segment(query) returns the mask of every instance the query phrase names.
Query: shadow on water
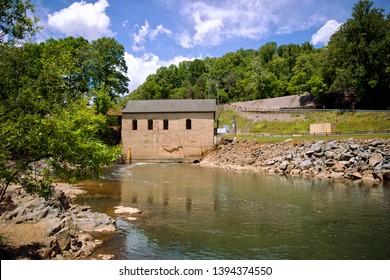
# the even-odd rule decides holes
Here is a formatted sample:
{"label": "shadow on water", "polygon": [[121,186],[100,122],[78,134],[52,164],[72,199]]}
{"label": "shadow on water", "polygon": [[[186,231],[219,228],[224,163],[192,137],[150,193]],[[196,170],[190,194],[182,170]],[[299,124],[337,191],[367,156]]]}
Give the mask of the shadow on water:
{"label": "shadow on water", "polygon": [[[82,186],[87,190],[87,196],[78,198],[78,203],[90,204],[93,210],[107,213],[116,219],[118,228],[117,233],[104,236],[104,245],[96,253],[113,254],[116,259],[390,259],[390,187],[370,187],[346,182],[259,175],[250,173],[235,173],[217,169],[209,169],[187,164],[139,164],[127,166],[118,166],[108,169],[101,180],[83,182]],[[142,212],[135,221],[129,220],[129,216],[113,213],[116,205],[139,208]]]}

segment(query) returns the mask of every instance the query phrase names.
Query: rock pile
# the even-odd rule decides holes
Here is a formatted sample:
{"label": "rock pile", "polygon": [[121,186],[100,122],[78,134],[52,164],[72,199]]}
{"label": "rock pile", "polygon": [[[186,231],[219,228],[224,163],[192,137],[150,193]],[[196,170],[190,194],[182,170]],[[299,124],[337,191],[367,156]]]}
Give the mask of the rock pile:
{"label": "rock pile", "polygon": [[205,156],[200,164],[209,167],[215,167],[254,172],[304,176],[315,176],[325,178],[345,178],[355,180],[361,180],[381,183],[379,182],[390,181],[390,140],[363,140],[350,138],[345,140],[319,141],[312,141],[296,143],[292,141],[276,144],[261,144],[255,141],[247,140],[231,141],[227,140],[223,141],[214,151]]}
{"label": "rock pile", "polygon": [[[17,225],[21,225],[32,226],[39,223],[44,226],[46,232],[40,241],[39,248],[39,252],[35,253],[35,258],[50,259],[76,259],[82,257],[89,256],[97,245],[101,244],[101,241],[93,238],[88,232],[116,231],[116,228],[114,219],[102,213],[95,213],[91,211],[89,206],[82,206],[72,204],[69,197],[64,194],[61,190],[57,190],[55,194],[51,199],[46,201],[40,197],[28,194],[21,188],[15,188],[7,193],[1,204],[0,219],[2,230],[8,230],[11,235],[15,232],[11,229]],[[28,235],[27,230],[24,234]]]}

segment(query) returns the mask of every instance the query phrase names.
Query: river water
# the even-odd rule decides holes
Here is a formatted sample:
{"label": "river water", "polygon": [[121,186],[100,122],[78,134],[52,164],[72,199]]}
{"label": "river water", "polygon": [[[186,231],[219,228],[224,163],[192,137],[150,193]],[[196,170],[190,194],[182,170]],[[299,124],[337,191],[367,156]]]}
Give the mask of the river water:
{"label": "river water", "polygon": [[[382,186],[374,187],[339,181],[336,182],[286,177],[274,175],[270,176],[248,173],[240,173],[185,164],[136,164],[117,166],[107,169],[100,180],[85,181],[81,184],[88,194],[78,199],[77,203],[91,205],[93,211],[104,212],[115,218],[118,228],[117,232],[98,236],[104,241],[103,246],[96,250],[96,254],[113,254],[115,259],[298,259],[390,259],[390,186]],[[115,206],[126,206],[138,208],[143,212],[136,221],[130,221],[127,215],[114,213]]]}

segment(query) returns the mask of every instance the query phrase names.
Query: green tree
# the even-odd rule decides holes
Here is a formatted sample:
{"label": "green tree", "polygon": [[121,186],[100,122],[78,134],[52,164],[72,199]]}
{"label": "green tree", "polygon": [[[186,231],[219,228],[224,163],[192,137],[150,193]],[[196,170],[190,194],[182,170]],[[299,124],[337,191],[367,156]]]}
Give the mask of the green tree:
{"label": "green tree", "polygon": [[103,84],[109,88],[109,96],[113,99],[123,94],[128,93],[128,87],[129,79],[127,76],[127,66],[124,57],[124,46],[115,40],[116,39],[104,37],[91,42],[88,54],[88,58],[85,64],[90,78],[89,88],[98,88],[103,85]]}
{"label": "green tree", "polygon": [[[59,40],[51,39],[44,43],[38,44],[17,42],[8,36],[21,40],[36,30],[32,21],[22,19],[24,7],[32,8],[28,1],[3,1],[0,5],[13,4],[5,10],[1,9],[2,41],[7,36],[7,43],[0,42],[0,201],[10,184],[21,184],[27,191],[47,197],[51,194],[53,178],[60,178],[73,182],[98,173],[103,166],[110,164],[121,154],[118,148],[105,145],[101,139],[102,131],[107,128],[107,118],[103,113],[107,111],[108,103],[107,99],[120,92],[126,84],[127,78],[120,75],[125,69],[121,64],[124,59],[119,57],[123,50],[111,40],[104,40],[92,46],[83,38],[67,38]],[[87,96],[97,95],[95,108],[88,106]],[[116,56],[104,64],[97,59],[99,55]],[[102,67],[100,76],[91,70]],[[5,20],[13,14],[18,21]],[[11,31],[13,23],[17,25],[18,32]],[[95,59],[91,59],[90,50],[94,50]],[[107,48],[103,51],[96,51],[103,45]],[[101,79],[99,83],[93,84],[97,79]],[[9,28],[5,29],[7,23]]]}
{"label": "green tree", "polygon": [[[99,136],[101,132],[106,126],[107,117],[101,115],[96,115],[95,110],[87,107],[87,101],[79,97],[63,99],[56,96],[62,92],[56,87],[61,87],[60,77],[51,76],[49,81],[53,82],[53,87],[41,84],[41,75],[48,77],[45,70],[45,62],[41,65],[37,64],[36,60],[31,58],[31,52],[42,47],[34,48],[29,44],[23,47],[11,46],[1,46],[0,57],[0,97],[0,184],[2,196],[10,184],[20,184],[28,190],[46,197],[50,194],[53,174],[72,182],[85,178],[87,175],[96,174],[102,166],[112,163],[120,155],[117,148],[104,145]],[[56,71],[57,75],[62,75],[63,71]],[[67,88],[61,89],[66,92]]]}
{"label": "green tree", "polygon": [[12,43],[18,40],[22,40],[30,38],[41,28],[36,26],[36,24],[39,20],[37,17],[29,17],[29,11],[33,13],[35,9],[33,5],[30,2],[30,0],[2,0],[0,3],[0,44],[7,42]]}
{"label": "green tree", "polygon": [[[331,90],[341,95],[348,94],[349,107],[356,103],[359,107],[383,107],[383,105],[389,105],[389,84],[390,78],[387,70],[390,64],[389,58],[390,40],[390,26],[389,15],[385,18],[384,9],[373,8],[373,1],[361,0],[353,7],[352,17],[346,21],[332,37],[329,43],[329,65],[332,69],[332,79]],[[344,96],[339,99],[345,99]]]}

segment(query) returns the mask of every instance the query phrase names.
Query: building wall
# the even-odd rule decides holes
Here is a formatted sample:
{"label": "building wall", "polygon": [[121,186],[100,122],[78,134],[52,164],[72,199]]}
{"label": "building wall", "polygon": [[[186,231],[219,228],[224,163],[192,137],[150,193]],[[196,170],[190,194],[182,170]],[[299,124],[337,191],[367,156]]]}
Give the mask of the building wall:
{"label": "building wall", "polygon": [[[163,113],[123,114],[122,119],[122,152],[124,157],[127,158],[129,148],[130,149],[132,161],[180,161],[191,162],[200,158],[209,150],[213,148],[214,144],[214,113]],[[163,130],[163,120],[168,119],[169,130]],[[148,120],[153,119],[153,129],[148,131]],[[186,120],[191,119],[191,129],[186,129]],[[132,130],[133,120],[137,120],[137,130]]]}

